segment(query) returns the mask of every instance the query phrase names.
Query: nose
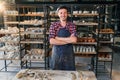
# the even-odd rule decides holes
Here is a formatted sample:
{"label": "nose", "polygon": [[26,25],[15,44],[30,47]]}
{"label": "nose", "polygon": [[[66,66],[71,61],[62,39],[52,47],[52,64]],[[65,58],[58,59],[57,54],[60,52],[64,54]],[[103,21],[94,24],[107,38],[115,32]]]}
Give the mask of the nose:
{"label": "nose", "polygon": [[62,16],[65,16],[67,14],[63,13]]}

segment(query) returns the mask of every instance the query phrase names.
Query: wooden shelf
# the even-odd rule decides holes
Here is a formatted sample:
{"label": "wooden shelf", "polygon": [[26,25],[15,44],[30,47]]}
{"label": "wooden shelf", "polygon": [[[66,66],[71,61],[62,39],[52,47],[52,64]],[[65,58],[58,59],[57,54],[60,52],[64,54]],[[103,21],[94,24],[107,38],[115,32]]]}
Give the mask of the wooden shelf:
{"label": "wooden shelf", "polygon": [[55,17],[54,16],[58,17],[58,15],[56,14],[50,14],[51,17]]}
{"label": "wooden shelf", "polygon": [[15,62],[8,64],[7,67],[14,67],[19,68],[20,71],[21,67],[20,64],[14,63]]}
{"label": "wooden shelf", "polygon": [[19,14],[19,16],[24,16],[26,14]]}
{"label": "wooden shelf", "polygon": [[99,34],[114,34],[114,32],[99,32]]}
{"label": "wooden shelf", "polygon": [[44,17],[44,14],[24,14],[24,16],[39,16]]}
{"label": "wooden shelf", "polygon": [[108,41],[99,41],[99,43],[103,43],[106,44],[104,43],[108,44],[112,44],[114,42]]}
{"label": "wooden shelf", "polygon": [[15,21],[17,22],[13,21],[9,22],[11,21],[7,22],[3,22],[6,24],[19,24],[19,22]]}
{"label": "wooden shelf", "polygon": [[72,43],[74,44],[78,44],[89,45],[97,45],[97,42],[78,42],[76,43]]}
{"label": "wooden shelf", "polygon": [[[43,35],[45,33],[41,32],[37,32],[27,31],[23,31],[25,32],[20,32],[20,34],[37,34],[35,35],[39,34]],[[46,34],[49,34],[49,32],[46,32]]]}
{"label": "wooden shelf", "polygon": [[20,52],[17,50],[10,50],[4,49],[0,49],[0,51],[8,51],[6,52],[10,51],[9,52],[13,51],[16,52]]}
{"label": "wooden shelf", "polygon": [[43,32],[37,32],[27,31],[23,31],[25,32],[20,32],[20,34],[43,34]]}
{"label": "wooden shelf", "polygon": [[105,52],[109,52],[107,53],[112,52],[114,51],[110,48],[106,46],[102,46],[98,51],[98,52],[102,53]]}
{"label": "wooden shelf", "polygon": [[28,43],[39,44],[43,44],[43,41],[20,41],[20,43]]}
{"label": "wooden shelf", "polygon": [[6,14],[3,16],[18,16],[18,14]]}
{"label": "wooden shelf", "polygon": [[0,60],[19,60],[21,59],[11,58],[7,58],[3,57],[2,59],[0,56]]}
{"label": "wooden shelf", "polygon": [[0,32],[0,34],[18,34],[18,32]]}
{"label": "wooden shelf", "polygon": [[82,55],[87,54],[96,54],[96,52],[73,52],[78,55],[80,54],[84,54]]}
{"label": "wooden shelf", "polygon": [[[41,56],[43,56],[38,54],[34,55],[36,54],[32,55],[27,54],[23,57],[22,61],[37,61],[44,62],[44,59],[40,59]],[[35,56],[36,56],[37,56],[37,58],[39,57],[39,59],[34,59],[30,58]],[[29,58],[29,59],[28,60],[28,58]]]}
{"label": "wooden shelf", "polygon": [[113,60],[110,58],[98,58],[99,61],[104,62],[111,62]]}
{"label": "wooden shelf", "polygon": [[79,24],[74,23],[76,24],[74,25],[81,26],[97,26],[98,24],[99,23],[89,22],[79,22]]}
{"label": "wooden shelf", "polygon": [[19,25],[33,25],[35,26],[44,25],[42,24],[30,23],[20,22]]}
{"label": "wooden shelf", "polygon": [[72,15],[77,16],[86,17],[90,17],[97,16],[100,14],[98,14],[86,13],[76,14],[78,13]]}
{"label": "wooden shelf", "polygon": [[44,14],[19,14],[19,16],[39,16],[44,17]]}
{"label": "wooden shelf", "polygon": [[11,40],[12,41],[0,41],[0,42],[11,43],[19,43],[19,41],[15,41]]}
{"label": "wooden shelf", "polygon": [[36,59],[27,59],[23,58],[22,61],[35,61],[42,62],[46,62],[44,60]]}
{"label": "wooden shelf", "polygon": [[75,56],[82,57],[92,57],[96,55],[94,54],[75,54]]}
{"label": "wooden shelf", "polygon": [[18,54],[10,54],[12,55],[6,54],[8,55],[4,54],[2,55],[0,55],[0,60],[20,60],[20,56],[19,58]]}

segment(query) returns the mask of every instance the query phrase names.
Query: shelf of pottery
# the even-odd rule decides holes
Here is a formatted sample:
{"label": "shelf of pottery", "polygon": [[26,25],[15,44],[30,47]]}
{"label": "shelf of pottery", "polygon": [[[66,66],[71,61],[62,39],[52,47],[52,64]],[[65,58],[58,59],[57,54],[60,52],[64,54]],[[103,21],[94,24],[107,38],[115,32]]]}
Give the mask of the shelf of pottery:
{"label": "shelf of pottery", "polygon": [[94,55],[96,54],[96,50],[97,42],[96,37],[94,37],[94,33],[93,33],[95,28],[99,27],[98,26],[97,18],[99,15],[97,11],[95,6],[91,5],[89,5],[89,8],[84,5],[78,6],[80,5],[77,5],[73,7],[73,22],[77,27],[78,41],[75,45],[74,43],[74,51],[77,56],[86,56],[84,55],[89,56]]}
{"label": "shelf of pottery", "polygon": [[[100,29],[99,38],[98,46],[99,44],[98,53],[98,59],[97,63],[99,63],[96,65],[100,67],[97,68],[97,73],[99,73],[100,72],[101,73],[99,70],[101,67],[98,65],[102,64],[100,65],[105,66],[101,68],[104,68],[104,72],[110,73],[110,77],[111,77],[112,71],[112,66],[113,58],[114,50],[113,52],[114,42],[114,30],[109,28],[105,28],[107,29]],[[104,63],[108,63],[109,61],[110,67],[110,71],[107,71],[106,68],[106,64]]]}
{"label": "shelf of pottery", "polygon": [[[76,57],[82,58],[80,57],[82,57],[86,59],[89,58],[90,60],[91,61],[83,64],[87,64],[85,65],[90,66],[89,70],[92,70],[96,72],[95,70],[95,66],[93,65],[96,65],[96,58],[98,45],[97,41],[98,41],[97,37],[94,32],[95,32],[95,29],[97,29],[99,24],[98,19],[99,19],[99,15],[97,7],[97,4],[96,7],[93,3],[93,5],[87,5],[86,7],[86,4],[80,4],[82,5],[77,5],[73,7],[73,15],[72,13],[73,18],[73,22],[76,26],[78,37],[77,43],[75,43],[73,47]],[[81,63],[80,64],[83,62],[77,61],[76,60],[77,64]]]}
{"label": "shelf of pottery", "polygon": [[18,5],[19,15],[19,26],[21,30],[20,33],[20,45],[21,50],[20,50],[22,61],[21,65],[22,67],[25,66],[26,63],[27,67],[32,67],[32,63],[35,62],[45,63],[46,66],[45,53],[46,47],[45,43],[48,43],[44,41],[46,40],[46,34],[49,34],[45,32],[45,27],[44,25],[46,22],[44,18],[45,17],[44,15],[44,11],[43,7],[44,9],[43,5],[39,6],[41,5],[36,5],[32,6],[32,4],[30,5]]}
{"label": "shelf of pottery", "polygon": [[8,29],[0,29],[0,34],[4,34],[2,35],[4,36],[0,37],[0,42],[4,44],[4,46],[3,44],[0,48],[0,51],[3,51],[4,53],[5,54],[1,54],[0,59],[3,60],[15,60],[13,59],[18,60],[20,60],[19,52],[20,46],[19,48],[19,43],[20,39],[19,36],[18,32],[19,34],[19,29],[16,27],[8,27]]}
{"label": "shelf of pottery", "polygon": [[14,60],[18,59],[19,60],[20,59],[19,52],[19,47],[20,49],[19,44],[20,39],[19,36],[19,29],[17,25],[18,23],[17,19],[16,19],[18,15],[18,11],[14,9],[16,8],[13,6],[12,8],[8,6],[6,7],[8,7],[7,10],[6,9],[3,13],[5,14],[3,14],[4,22],[4,27],[0,29],[0,34],[4,34],[2,35],[4,36],[0,37],[0,42],[3,43],[4,43],[4,45],[0,47],[0,50],[6,53],[2,54],[0,59],[9,59],[7,60],[16,59]]}
{"label": "shelf of pottery", "polygon": [[[116,9],[116,5],[114,4],[112,4],[110,5],[101,6],[100,8],[103,8],[101,9],[102,11],[100,13],[100,24],[99,29],[100,30],[96,29],[96,33],[98,36],[98,40],[99,38],[98,43],[99,48],[98,51],[98,66],[100,63],[104,63],[103,66],[104,66],[104,70],[106,73],[105,67],[106,67],[105,63],[107,62],[111,63],[110,64],[110,71],[106,71],[110,73],[110,77],[111,77],[112,71],[112,65],[113,59],[114,49],[113,51],[114,43],[114,35],[115,33],[114,28],[115,30],[114,25],[115,27],[116,23],[112,23],[111,19],[115,19],[116,17],[116,11],[112,11]],[[104,20],[103,18],[104,16]]]}
{"label": "shelf of pottery", "polygon": [[[0,33],[2,36],[0,38],[0,43],[2,44],[0,48],[1,53],[0,56],[0,60],[4,60],[5,65],[3,66],[5,66],[5,70],[7,70],[7,69],[9,62],[12,63],[13,63],[13,60],[16,61],[16,60],[20,60],[20,48],[19,41],[20,43],[19,31],[17,18],[18,14],[18,11],[16,10],[14,4],[11,9],[11,6],[5,6],[8,8],[2,13],[4,13],[3,15],[4,23],[4,27],[2,28],[0,28]],[[3,67],[1,70],[4,69]],[[12,62],[10,62],[11,60]]]}

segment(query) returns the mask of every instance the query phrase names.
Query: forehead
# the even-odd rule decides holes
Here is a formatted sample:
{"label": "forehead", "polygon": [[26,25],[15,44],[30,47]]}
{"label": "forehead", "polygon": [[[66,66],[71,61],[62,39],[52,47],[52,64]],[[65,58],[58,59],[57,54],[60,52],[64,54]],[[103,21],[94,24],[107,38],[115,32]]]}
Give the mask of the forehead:
{"label": "forehead", "polygon": [[64,9],[59,9],[58,12],[67,12],[67,10],[63,8]]}

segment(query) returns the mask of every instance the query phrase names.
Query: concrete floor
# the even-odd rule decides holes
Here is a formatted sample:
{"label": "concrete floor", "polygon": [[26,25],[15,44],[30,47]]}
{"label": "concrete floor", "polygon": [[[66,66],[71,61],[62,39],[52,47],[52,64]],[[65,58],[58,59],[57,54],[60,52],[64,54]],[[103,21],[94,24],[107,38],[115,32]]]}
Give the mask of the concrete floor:
{"label": "concrete floor", "polygon": [[[112,77],[112,79],[111,79],[109,74],[105,73],[99,73],[97,77],[97,80],[120,80],[120,78],[118,78],[120,75],[120,54],[118,53],[114,53],[113,66],[112,74],[113,72]],[[12,79],[16,74],[19,70],[21,70],[19,66],[20,66],[18,63],[18,61],[13,61],[13,62],[12,66],[16,66],[17,67],[8,67],[8,71],[3,71],[6,69],[4,69],[1,71],[0,72],[0,80],[12,80]],[[4,61],[0,60],[0,69],[4,66]],[[106,65],[107,68],[106,68],[109,72],[110,68],[110,64],[109,63],[107,64]]]}

